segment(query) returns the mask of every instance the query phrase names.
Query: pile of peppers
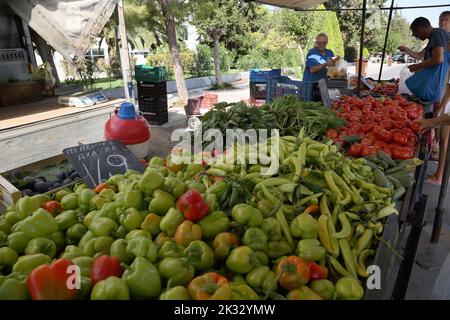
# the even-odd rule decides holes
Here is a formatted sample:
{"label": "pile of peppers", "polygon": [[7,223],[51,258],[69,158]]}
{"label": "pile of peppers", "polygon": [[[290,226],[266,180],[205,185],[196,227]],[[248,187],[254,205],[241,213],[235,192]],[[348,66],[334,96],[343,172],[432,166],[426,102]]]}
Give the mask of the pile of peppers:
{"label": "pile of peppers", "polygon": [[[202,300],[213,299],[230,300],[287,299],[291,300],[362,299],[364,294],[367,258],[374,255],[387,215],[397,214],[392,198],[395,189],[376,185],[373,178],[373,170],[364,159],[347,159],[331,142],[321,143],[304,136],[303,131],[297,136],[271,138],[270,143],[278,143],[279,173],[273,176],[262,175],[262,164],[221,164],[210,161],[202,164],[174,164],[171,159],[151,158],[144,174],[129,170],[124,174],[114,175],[105,183],[92,190],[80,183],[72,190],[61,190],[51,196],[41,195],[21,198],[0,217],[0,299],[72,299],[117,300],[139,299]],[[75,276],[66,270],[76,270]],[[216,155],[214,160],[220,160],[221,155]]]}

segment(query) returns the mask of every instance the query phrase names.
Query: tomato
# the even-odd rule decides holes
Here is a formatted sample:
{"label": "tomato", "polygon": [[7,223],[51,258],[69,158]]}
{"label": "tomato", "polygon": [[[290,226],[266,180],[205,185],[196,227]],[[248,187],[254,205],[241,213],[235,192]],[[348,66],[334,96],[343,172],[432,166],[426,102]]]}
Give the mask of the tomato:
{"label": "tomato", "polygon": [[384,120],[380,122],[380,125],[386,129],[386,130],[390,130],[392,128],[392,124],[391,121],[387,120]]}
{"label": "tomato", "polygon": [[362,146],[361,152],[361,156],[364,157],[374,155],[376,154],[375,148],[371,146]]}
{"label": "tomato", "polygon": [[411,137],[415,136],[413,132],[412,133],[411,129],[407,128],[403,128],[401,131],[401,133],[407,137],[409,139]]}
{"label": "tomato", "polygon": [[412,158],[414,153],[414,149],[412,147],[408,146],[404,147],[401,147],[393,149],[392,150],[392,156],[394,159],[403,160],[410,159]]}
{"label": "tomato", "polygon": [[368,145],[366,146],[370,145],[373,145],[374,142],[371,140],[367,138],[363,138],[360,143],[362,145]]}
{"label": "tomato", "polygon": [[420,123],[416,122],[413,122],[410,127],[413,133],[417,134],[420,130]]}
{"label": "tomato", "polygon": [[359,157],[361,155],[362,147],[364,147],[360,144],[353,144],[348,150],[348,154],[353,157]]}
{"label": "tomato", "polygon": [[331,139],[334,139],[338,137],[338,134],[336,130],[334,129],[329,129],[327,132],[327,137]]}
{"label": "tomato", "polygon": [[371,131],[373,127],[373,125],[371,124],[365,124],[361,126],[360,131],[364,133],[367,133]]}
{"label": "tomato", "polygon": [[410,120],[414,120],[418,119],[418,114],[416,110],[408,110],[407,113],[407,115]]}
{"label": "tomato", "polygon": [[408,138],[404,135],[400,133],[394,133],[392,136],[392,138],[393,142],[400,145],[403,145],[407,144],[408,140]]}
{"label": "tomato", "polygon": [[379,140],[380,141],[375,142],[373,146],[379,148],[384,148],[388,145],[383,141]]}
{"label": "tomato", "polygon": [[387,147],[382,148],[383,153],[384,152],[391,157],[392,157],[392,153],[390,149],[386,146]]}
{"label": "tomato", "polygon": [[351,122],[358,122],[360,121],[360,117],[353,115],[349,115],[351,116],[347,119]]}
{"label": "tomato", "polygon": [[380,130],[375,131],[375,135],[378,139],[387,143],[388,143],[392,140],[392,136],[391,132],[388,131],[384,129]]}

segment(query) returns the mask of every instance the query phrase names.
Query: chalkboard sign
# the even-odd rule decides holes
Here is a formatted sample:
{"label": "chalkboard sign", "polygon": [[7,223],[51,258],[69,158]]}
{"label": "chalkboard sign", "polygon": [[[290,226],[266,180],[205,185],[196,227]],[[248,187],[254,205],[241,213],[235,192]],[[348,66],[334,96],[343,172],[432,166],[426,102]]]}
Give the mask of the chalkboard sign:
{"label": "chalkboard sign", "polygon": [[142,173],[145,171],[145,167],[134,154],[119,141],[105,141],[97,143],[87,144],[64,149],[63,153],[71,164],[90,188],[94,188],[98,184],[105,182],[112,176],[116,174],[124,174],[127,170],[132,169]]}

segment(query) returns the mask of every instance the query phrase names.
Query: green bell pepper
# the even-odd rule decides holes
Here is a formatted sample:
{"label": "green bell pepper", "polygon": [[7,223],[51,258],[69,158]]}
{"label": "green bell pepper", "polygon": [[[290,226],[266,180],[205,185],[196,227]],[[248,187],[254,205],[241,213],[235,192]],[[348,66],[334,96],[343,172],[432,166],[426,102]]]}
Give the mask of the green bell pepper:
{"label": "green bell pepper", "polygon": [[274,206],[272,202],[266,199],[263,199],[259,201],[258,200],[257,207],[261,212],[265,218],[271,217],[269,216],[271,215],[273,208],[274,210]]}
{"label": "green bell pepper", "polygon": [[186,285],[191,281],[195,274],[195,270],[188,258],[164,258],[160,263],[158,267],[161,276],[169,280],[174,285]]}
{"label": "green bell pepper", "polygon": [[246,204],[240,203],[242,204],[235,205],[232,210],[232,216],[236,222],[240,224],[245,225],[249,227],[258,227],[262,224],[263,220],[263,216],[260,210]]}
{"label": "green bell pepper", "polygon": [[177,228],[184,220],[184,217],[182,213],[178,210],[174,208],[170,208],[166,215],[163,217],[161,221],[159,226],[161,231],[167,232],[166,233],[170,236],[174,236]]}
{"label": "green bell pepper", "polygon": [[200,193],[205,193],[207,189],[205,185],[201,183],[194,180],[188,180],[187,182],[186,180],[187,189],[194,189]]}
{"label": "green bell pepper", "polygon": [[198,223],[202,229],[202,234],[205,238],[210,239],[214,238],[218,234],[227,230],[229,225],[230,220],[229,219],[225,212],[221,211],[216,211],[207,215],[201,219]]}
{"label": "green bell pepper", "polygon": [[139,181],[138,186],[139,190],[143,193],[147,195],[148,195],[152,194],[155,190],[160,188],[164,185],[165,179],[163,175],[161,173],[154,169],[149,169],[143,174]]}
{"label": "green bell pepper", "polygon": [[90,204],[89,206],[91,209],[100,210],[105,204],[110,202],[110,200],[106,198],[101,196],[99,194],[95,196],[90,200]]}
{"label": "green bell pepper", "polygon": [[67,229],[65,237],[66,237],[66,243],[70,245],[71,244],[78,244],[81,239],[83,236],[88,230],[88,229],[85,225],[81,223],[78,223],[74,225]]}
{"label": "green bell pepper", "polygon": [[138,190],[128,190],[124,192],[123,197],[121,204],[125,206],[126,208],[130,208],[141,209],[141,208],[143,202],[142,193]]}
{"label": "green bell pepper", "polygon": [[269,267],[265,266],[258,266],[247,274],[246,279],[247,283],[254,288],[259,288],[266,292],[276,292],[278,285],[278,280],[275,274]]}
{"label": "green bell pepper", "polygon": [[87,242],[95,237],[92,233],[91,231],[87,231],[82,237],[79,242],[78,245],[82,250],[87,243]]}
{"label": "green bell pepper", "polygon": [[189,258],[196,271],[197,270],[200,271],[205,270],[211,268],[214,263],[214,253],[210,247],[204,242],[200,240],[193,240],[189,245],[184,251],[183,254],[185,257]]}
{"label": "green bell pepper", "polygon": [[77,183],[74,188],[74,192],[78,194],[83,190],[88,188],[87,184],[83,182],[79,182],[81,183]]}
{"label": "green bell pepper", "polygon": [[115,234],[118,228],[118,226],[115,221],[105,217],[99,217],[94,220],[90,225],[89,229],[95,237],[96,236],[111,236]]}
{"label": "green bell pepper", "polygon": [[192,178],[204,170],[203,166],[200,164],[187,164],[185,174],[187,178]]}
{"label": "green bell pepper", "polygon": [[148,299],[156,298],[160,295],[161,287],[161,279],[157,268],[153,264],[142,257],[137,257],[131,265],[130,268],[125,271],[122,277],[125,281],[129,289],[132,298],[141,300]]}
{"label": "green bell pepper", "polygon": [[282,237],[282,233],[280,223],[274,218],[270,217],[263,220],[263,222],[261,226],[261,228],[264,232],[266,234],[268,242],[269,241],[276,241],[281,239]]}
{"label": "green bell pepper", "polygon": [[0,275],[5,274],[9,274],[11,271],[13,266],[17,261],[19,257],[17,253],[12,249],[8,247],[4,247],[0,248]]}
{"label": "green bell pepper", "polygon": [[77,223],[78,223],[78,219],[77,218],[74,210],[68,210],[62,212],[55,217],[55,220],[59,230],[63,231],[66,230]]}
{"label": "green bell pepper", "polygon": [[92,239],[89,240],[86,244],[83,249],[84,255],[89,256],[93,256],[102,254],[109,255],[111,246],[114,241],[114,239],[110,237],[106,236],[102,236],[100,237],[96,237]]}
{"label": "green bell pepper", "polygon": [[12,234],[22,230],[22,227],[26,221],[26,219],[22,219],[24,220],[21,220],[12,226],[10,231],[9,234]]}
{"label": "green bell pepper", "polygon": [[80,285],[81,287],[78,291],[77,289],[77,294],[76,299],[79,300],[88,300],[90,296],[92,289],[92,284],[91,277],[81,276],[80,279]]}
{"label": "green bell pepper", "polygon": [[190,300],[192,299],[189,293],[188,289],[182,286],[176,286],[165,291],[160,295],[159,300]]}
{"label": "green bell pepper", "polygon": [[326,279],[319,279],[321,280],[316,280],[312,281],[310,285],[311,289],[323,299],[326,300],[333,300],[335,295],[335,288],[332,282]]}
{"label": "green bell pepper", "polygon": [[127,247],[128,243],[126,240],[122,239],[117,239],[111,244],[110,251],[110,256],[114,256],[118,257],[121,262],[126,264],[128,265],[133,261],[134,255],[128,253],[127,251]]}
{"label": "green bell pepper", "polygon": [[304,239],[299,241],[297,248],[296,254],[303,260],[318,261],[324,258],[326,254],[326,249],[322,246],[320,241],[316,239]]}
{"label": "green bell pepper", "polygon": [[69,191],[71,190],[65,189],[61,189],[63,190],[59,190],[55,195],[54,201],[55,200],[59,202],[61,202],[62,198],[67,195],[73,192]]}
{"label": "green bell pepper", "polygon": [[92,267],[94,262],[94,258],[87,256],[79,256],[81,257],[76,257],[71,260],[73,264],[77,265],[80,269],[81,276],[87,277],[89,278],[91,277]]}
{"label": "green bell pepper", "polygon": [[159,157],[155,156],[150,159],[149,164],[150,166],[157,165],[164,166],[164,160],[165,162],[164,158]]}
{"label": "green bell pepper", "polygon": [[0,231],[6,233],[4,234],[9,234],[11,230],[12,226],[12,224],[10,224],[6,219],[4,215],[0,216]]}
{"label": "green bell pepper", "polygon": [[272,241],[268,242],[265,252],[266,252],[269,258],[277,259],[278,258],[292,253],[292,248],[288,242],[284,240],[281,240],[277,241]]}
{"label": "green bell pepper", "polygon": [[348,277],[344,277],[339,279],[336,283],[335,287],[337,299],[342,300],[361,300],[364,295],[364,288],[360,285],[358,281],[353,278]]}
{"label": "green bell pepper", "polygon": [[130,240],[136,238],[142,237],[143,238],[147,238],[151,240],[152,239],[151,235],[147,232],[143,230],[132,230],[125,236],[125,240],[129,241]]}
{"label": "green bell pepper", "polygon": [[120,223],[128,232],[132,230],[137,229],[139,228],[144,218],[144,217],[136,208],[132,207],[128,208],[125,212],[120,215],[119,219]]}
{"label": "green bell pepper", "polygon": [[160,223],[162,219],[161,217],[153,213],[150,213],[145,217],[140,226],[141,229],[146,231],[150,233],[153,237],[157,236],[161,231],[160,227]]}
{"label": "green bell pepper", "polygon": [[30,299],[27,286],[27,281],[25,276],[15,275],[4,276],[0,275],[0,300],[26,300]]}
{"label": "green bell pepper", "polygon": [[115,174],[109,178],[107,182],[108,184],[118,186],[119,182],[125,179],[124,175],[122,174]]}
{"label": "green bell pepper", "polygon": [[258,294],[254,292],[252,288],[245,284],[239,284],[231,283],[231,300],[259,300],[261,299]]}
{"label": "green bell pepper", "polygon": [[88,207],[90,207],[91,203],[91,199],[93,199],[97,194],[94,190],[90,189],[82,189],[79,194],[79,199],[78,197],[79,203],[79,204]]}
{"label": "green bell pepper", "polygon": [[242,243],[247,246],[254,250],[263,250],[266,248],[267,242],[267,237],[263,230],[259,228],[251,227],[246,230],[242,239]]}
{"label": "green bell pepper", "polygon": [[120,225],[117,230],[114,236],[117,239],[124,239],[126,236],[128,232],[122,225]]}
{"label": "green bell pepper", "polygon": [[74,245],[68,245],[65,249],[65,250],[60,256],[61,258],[65,258],[71,260],[74,258],[82,256],[84,256],[84,250]]}
{"label": "green bell pepper", "polygon": [[292,290],[287,294],[287,298],[290,300],[322,300],[322,298],[312,290],[308,287],[306,285],[302,285],[300,288]]}
{"label": "green bell pepper", "polygon": [[28,255],[38,254],[39,253],[44,254],[50,257],[50,258],[54,258],[56,254],[56,249],[57,249],[55,244],[53,241],[46,238],[39,237],[31,240],[29,242],[25,250],[25,254]]}
{"label": "green bell pepper", "polygon": [[2,231],[0,231],[0,247],[2,247],[7,244],[7,240],[8,236]]}
{"label": "green bell pepper", "polygon": [[17,262],[14,264],[13,268],[13,272],[16,273],[29,274],[32,270],[38,266],[45,264],[50,264],[51,260],[51,258],[47,255],[42,254],[38,253],[38,254],[29,255],[25,255],[18,258]]}
{"label": "green bell pepper", "polygon": [[97,282],[93,288],[91,294],[91,300],[130,300],[130,295],[129,290],[125,281],[124,280],[114,276],[112,276],[104,280]]}
{"label": "green bell pepper", "polygon": [[37,198],[34,198],[26,196],[26,197],[21,198],[17,201],[15,206],[16,208],[17,215],[20,221],[21,220],[22,220],[29,216],[35,211],[40,208],[40,204]]}
{"label": "green bell pepper", "polygon": [[95,216],[94,220],[100,217],[105,217],[110,219],[116,222],[118,222],[118,212],[120,212],[122,208],[121,204],[116,202],[109,202],[104,204],[104,205],[98,212]]}
{"label": "green bell pepper", "polygon": [[10,234],[7,239],[7,241],[8,247],[15,251],[19,254],[24,254],[24,253],[29,241],[32,239],[23,232],[21,231]]}
{"label": "green bell pepper", "polygon": [[158,254],[159,259],[162,259],[170,257],[173,258],[177,258],[181,257],[185,248],[184,248],[171,239],[165,242],[164,243],[159,249]]}
{"label": "green bell pepper", "polygon": [[56,232],[51,234],[50,236],[46,236],[46,238],[52,241],[56,246],[56,253],[62,252],[64,249],[66,245],[66,241],[64,233],[62,231],[58,231]]}
{"label": "green bell pepper", "polygon": [[167,177],[162,188],[165,191],[169,193],[176,199],[177,199],[183,195],[187,189],[187,187],[183,181],[175,177]]}
{"label": "green bell pepper", "polygon": [[169,173],[168,169],[164,166],[160,165],[149,165],[146,170],[146,172],[150,170],[155,170],[160,173],[165,177],[167,177]]}
{"label": "green bell pepper", "polygon": [[84,217],[83,222],[86,227],[89,228],[89,227],[93,221],[97,216],[98,211],[91,211]]}
{"label": "green bell pepper", "polygon": [[136,257],[143,257],[152,263],[157,261],[158,257],[158,251],[156,246],[151,239],[140,237],[129,240],[126,248],[126,252],[131,256]]}
{"label": "green bell pepper", "polygon": [[78,195],[77,193],[70,193],[62,198],[60,202],[64,209],[65,210],[73,210],[77,208],[79,204]]}
{"label": "green bell pepper", "polygon": [[58,231],[58,228],[54,217],[49,214],[46,210],[39,208],[30,216],[26,218],[21,228],[22,230],[28,237],[33,238],[46,236]]}
{"label": "green bell pepper", "polygon": [[318,221],[311,216],[310,214],[305,212],[301,214],[294,218],[290,225],[290,229],[292,236],[296,237],[300,237],[303,239],[317,239],[318,235],[319,225]]}
{"label": "green bell pepper", "polygon": [[254,269],[259,263],[257,259],[255,258],[253,250],[247,246],[239,246],[241,247],[234,248],[231,252],[229,256],[226,261],[226,267],[230,270],[237,273],[247,273]]}
{"label": "green bell pepper", "polygon": [[102,190],[98,195],[106,199],[110,202],[112,202],[114,198],[116,193],[115,190],[114,190],[110,188],[106,188]]}
{"label": "green bell pepper", "polygon": [[148,209],[150,212],[155,213],[159,215],[165,215],[169,209],[175,206],[174,198],[168,193],[162,190],[159,189],[154,191],[153,195],[154,195],[153,199],[150,202]]}
{"label": "green bell pepper", "polygon": [[20,221],[20,219],[16,211],[10,211],[5,214],[5,219],[11,226],[15,224]]}

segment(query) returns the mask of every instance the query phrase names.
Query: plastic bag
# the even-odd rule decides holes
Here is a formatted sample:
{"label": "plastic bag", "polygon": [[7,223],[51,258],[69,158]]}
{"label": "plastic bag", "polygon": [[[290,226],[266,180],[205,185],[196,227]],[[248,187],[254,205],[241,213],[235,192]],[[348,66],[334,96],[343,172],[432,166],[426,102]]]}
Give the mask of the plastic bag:
{"label": "plastic bag", "polygon": [[337,56],[336,61],[336,65],[333,67],[329,67],[327,73],[328,78],[333,79],[345,79],[347,78],[347,74],[348,64],[345,60]]}
{"label": "plastic bag", "polygon": [[47,62],[33,69],[31,76],[31,79],[37,81],[42,81],[44,85],[43,84],[42,92],[44,96],[53,96],[56,83],[56,80],[53,75],[51,65]]}
{"label": "plastic bag", "polygon": [[414,95],[413,94],[409,89],[406,84],[406,80],[410,78],[413,74],[408,68],[409,67],[405,67],[401,70],[400,74],[399,83],[399,93],[400,95],[405,94],[410,96]]}

